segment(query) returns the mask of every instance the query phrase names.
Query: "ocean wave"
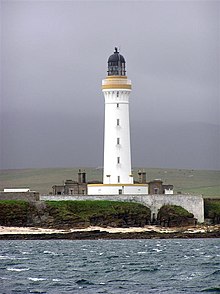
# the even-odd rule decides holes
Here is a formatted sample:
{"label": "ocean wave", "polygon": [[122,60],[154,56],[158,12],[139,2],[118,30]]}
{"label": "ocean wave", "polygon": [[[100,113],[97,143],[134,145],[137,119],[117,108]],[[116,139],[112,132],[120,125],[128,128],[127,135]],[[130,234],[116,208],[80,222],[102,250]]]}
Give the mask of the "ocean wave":
{"label": "ocean wave", "polygon": [[140,272],[154,272],[159,271],[159,268],[140,268],[140,270],[139,268]]}
{"label": "ocean wave", "polygon": [[118,258],[120,257],[117,255],[113,255],[111,256],[107,256],[107,259],[110,259],[108,260]]}
{"label": "ocean wave", "polygon": [[58,255],[57,253],[50,251],[46,250],[42,252],[45,254]]}
{"label": "ocean wave", "polygon": [[208,275],[207,277],[213,276],[220,275],[220,269],[217,269],[215,270]]}
{"label": "ocean wave", "polygon": [[34,282],[39,281],[44,281],[48,279],[44,278],[35,278],[29,277],[28,280],[32,281],[36,281]]}
{"label": "ocean wave", "polygon": [[[69,240],[45,240],[1,241],[0,262],[1,275],[0,280],[0,293],[32,293],[46,293],[50,294],[69,293],[85,294],[104,293],[134,293],[167,293],[171,294],[180,293],[188,294],[201,293],[220,294],[220,285],[219,250],[212,248],[219,243],[219,239],[204,239],[200,241],[192,239],[181,240],[183,247],[177,246],[176,240],[156,240],[139,241],[133,240],[113,240],[97,241],[83,240],[79,241]],[[28,257],[28,260],[17,260],[21,257]],[[164,250],[160,253],[156,253],[153,249]],[[82,250],[83,245],[87,248],[87,252]],[[206,256],[216,256],[213,260]],[[31,255],[26,255],[22,252],[30,252]],[[200,251],[207,253],[201,256]],[[198,247],[201,250],[193,250]],[[54,253],[59,254],[54,257]]]}
{"label": "ocean wave", "polygon": [[18,259],[13,256],[4,255],[0,255],[0,260],[7,260],[5,259],[13,260]]}
{"label": "ocean wave", "polygon": [[164,250],[162,250],[157,248],[153,248],[153,251],[160,252]]}
{"label": "ocean wave", "polygon": [[76,283],[76,284],[81,285],[93,285],[95,284],[90,281],[85,279],[79,279],[81,280],[77,280]]}
{"label": "ocean wave", "polygon": [[204,289],[200,292],[209,292],[216,293],[220,293],[220,287],[211,287],[209,288]]}
{"label": "ocean wave", "polygon": [[31,268],[7,268],[8,271],[13,271],[18,272],[27,271]]}
{"label": "ocean wave", "polygon": [[47,292],[43,290],[30,290],[29,293],[38,294],[47,294]]}

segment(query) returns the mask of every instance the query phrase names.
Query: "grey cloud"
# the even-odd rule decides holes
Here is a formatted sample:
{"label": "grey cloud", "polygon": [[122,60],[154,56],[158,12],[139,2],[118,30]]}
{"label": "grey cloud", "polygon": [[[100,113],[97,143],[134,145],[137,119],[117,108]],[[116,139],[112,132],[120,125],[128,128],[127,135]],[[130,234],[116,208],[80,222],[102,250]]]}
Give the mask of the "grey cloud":
{"label": "grey cloud", "polygon": [[127,73],[133,84],[130,107],[132,138],[132,151],[133,165],[137,166],[142,162],[147,166],[184,167],[220,169],[220,163],[212,158],[220,158],[219,149],[220,86],[219,43],[219,2],[211,1],[84,1],[1,1],[1,80],[2,84],[1,95],[1,121],[3,125],[1,133],[2,158],[1,163],[4,168],[63,166],[94,166],[102,165],[102,154],[104,99],[101,90],[101,79],[105,77],[108,57],[116,46],[120,46],[127,63]]}

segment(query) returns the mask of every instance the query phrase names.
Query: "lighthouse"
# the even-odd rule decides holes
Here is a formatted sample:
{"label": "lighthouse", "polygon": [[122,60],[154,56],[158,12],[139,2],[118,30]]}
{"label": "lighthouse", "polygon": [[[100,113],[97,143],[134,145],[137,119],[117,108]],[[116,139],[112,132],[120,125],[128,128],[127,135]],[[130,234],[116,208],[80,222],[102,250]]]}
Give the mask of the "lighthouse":
{"label": "lighthouse", "polygon": [[131,91],[132,85],[126,74],[125,58],[120,53],[116,47],[114,52],[108,59],[108,66],[106,78],[102,80],[102,91],[104,95],[105,112],[104,131],[104,155],[103,178],[103,184],[87,184],[88,191],[88,195],[101,195],[140,194],[148,194],[148,187],[147,183],[134,183],[133,176],[131,170],[131,154],[130,133],[129,110],[129,98]]}
{"label": "lighthouse", "polygon": [[114,52],[108,59],[108,66],[107,77],[102,82],[102,91],[104,95],[105,103],[105,115],[104,138],[104,159],[103,180],[103,184],[133,184],[133,178],[131,172],[131,159],[130,136],[129,111],[129,97],[131,90],[131,81],[127,78],[126,73],[125,60],[123,56],[119,53],[116,47]]}

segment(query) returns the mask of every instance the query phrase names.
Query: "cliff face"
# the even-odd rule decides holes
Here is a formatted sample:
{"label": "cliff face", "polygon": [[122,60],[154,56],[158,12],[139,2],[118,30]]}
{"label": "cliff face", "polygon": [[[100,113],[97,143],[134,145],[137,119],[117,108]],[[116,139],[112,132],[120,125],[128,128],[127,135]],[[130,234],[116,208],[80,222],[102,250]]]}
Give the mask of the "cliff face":
{"label": "cliff face", "polygon": [[60,228],[64,228],[73,227],[77,228],[90,226],[128,227],[133,226],[141,227],[150,223],[150,210],[146,207],[142,205],[134,203],[128,203],[105,201],[56,201],[36,202],[30,203],[23,201],[0,201],[0,225],[5,226],[32,226]]}

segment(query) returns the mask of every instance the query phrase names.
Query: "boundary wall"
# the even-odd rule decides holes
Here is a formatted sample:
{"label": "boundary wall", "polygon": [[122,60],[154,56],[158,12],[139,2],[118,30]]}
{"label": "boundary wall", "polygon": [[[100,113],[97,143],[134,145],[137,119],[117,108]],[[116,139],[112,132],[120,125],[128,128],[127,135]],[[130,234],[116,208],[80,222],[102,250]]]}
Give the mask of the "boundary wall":
{"label": "boundary wall", "polygon": [[112,201],[133,202],[140,203],[148,207],[151,211],[151,215],[152,219],[157,216],[159,209],[164,205],[176,205],[180,206],[184,208],[191,213],[193,213],[194,217],[198,220],[199,224],[204,222],[204,204],[203,197],[200,195],[196,196],[192,195],[179,195],[181,194],[175,195],[156,194],[154,195],[80,195],[76,196],[54,195],[41,195],[40,200],[60,201],[63,200],[108,200]]}
{"label": "boundary wall", "polygon": [[31,192],[6,192],[0,191],[0,200],[17,200],[34,201],[38,201],[40,199],[39,192],[29,191]]}

